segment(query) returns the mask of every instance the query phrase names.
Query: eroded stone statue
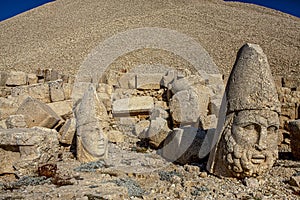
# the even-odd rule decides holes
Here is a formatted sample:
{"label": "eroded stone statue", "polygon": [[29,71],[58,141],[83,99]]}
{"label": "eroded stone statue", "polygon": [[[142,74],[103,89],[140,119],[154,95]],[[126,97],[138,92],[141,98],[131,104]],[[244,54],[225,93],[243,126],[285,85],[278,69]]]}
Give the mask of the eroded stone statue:
{"label": "eroded stone statue", "polygon": [[225,122],[219,134],[216,133],[217,141],[216,145],[210,154],[209,160],[207,168],[210,172],[218,176],[242,178],[261,175],[266,172],[272,167],[278,156],[277,141],[278,134],[280,106],[274,82],[266,56],[258,45],[252,44],[246,44],[239,50],[235,64],[233,68],[227,84],[224,98],[226,107],[220,110],[226,113]]}
{"label": "eroded stone statue", "polygon": [[107,150],[108,141],[107,137],[104,133],[102,123],[104,115],[108,115],[103,104],[99,99],[97,95],[96,90],[94,86],[90,85],[88,89],[85,93],[79,106],[76,112],[76,129],[77,135],[76,133],[77,156],[78,160],[82,162],[88,162],[106,159],[107,158],[107,154],[108,148]]}

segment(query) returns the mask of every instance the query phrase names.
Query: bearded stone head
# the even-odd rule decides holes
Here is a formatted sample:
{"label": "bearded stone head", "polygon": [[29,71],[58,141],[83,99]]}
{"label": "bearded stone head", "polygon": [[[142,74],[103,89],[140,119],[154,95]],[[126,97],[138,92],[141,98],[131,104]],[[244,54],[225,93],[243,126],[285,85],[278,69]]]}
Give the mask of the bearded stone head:
{"label": "bearded stone head", "polygon": [[241,49],[238,54],[237,59],[228,81],[225,94],[226,106],[223,110],[226,114],[225,122],[221,131],[218,136],[218,140],[214,150],[211,152],[207,168],[210,172],[220,176],[241,178],[260,175],[271,169],[278,156],[278,152],[277,145],[279,121],[280,105],[276,91],[275,84],[273,80],[266,56],[258,45],[246,44]]}

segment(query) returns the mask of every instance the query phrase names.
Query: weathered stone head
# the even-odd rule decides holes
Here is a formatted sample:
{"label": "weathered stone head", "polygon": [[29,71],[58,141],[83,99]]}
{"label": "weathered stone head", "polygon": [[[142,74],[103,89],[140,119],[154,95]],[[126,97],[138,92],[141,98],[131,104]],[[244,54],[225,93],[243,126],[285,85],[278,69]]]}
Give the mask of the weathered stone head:
{"label": "weathered stone head", "polygon": [[226,99],[226,116],[224,125],[222,130],[218,137],[218,141],[214,149],[210,155],[208,166],[209,171],[219,176],[232,177],[236,177],[240,178],[260,175],[267,171],[272,167],[278,156],[277,143],[277,132],[279,125],[280,102],[279,102],[274,82],[266,56],[258,45],[250,44],[246,44],[239,50],[235,64],[233,68],[227,84],[224,99]]}

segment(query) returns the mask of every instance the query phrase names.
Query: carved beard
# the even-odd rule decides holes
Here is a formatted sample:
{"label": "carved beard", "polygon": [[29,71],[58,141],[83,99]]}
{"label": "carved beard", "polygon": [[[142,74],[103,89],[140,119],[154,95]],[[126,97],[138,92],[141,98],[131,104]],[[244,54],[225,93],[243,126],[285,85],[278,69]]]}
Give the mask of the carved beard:
{"label": "carved beard", "polygon": [[[227,128],[224,129],[223,142],[223,159],[224,163],[230,172],[234,176],[240,178],[254,176],[254,177],[262,174],[271,169],[274,163],[277,158],[277,150],[269,150],[257,151],[254,147],[250,148],[246,148],[239,144],[238,145],[232,135],[231,128],[234,115],[232,115],[227,118]],[[252,162],[252,156],[256,154],[261,154],[265,156],[265,161],[261,163],[257,164]]]}

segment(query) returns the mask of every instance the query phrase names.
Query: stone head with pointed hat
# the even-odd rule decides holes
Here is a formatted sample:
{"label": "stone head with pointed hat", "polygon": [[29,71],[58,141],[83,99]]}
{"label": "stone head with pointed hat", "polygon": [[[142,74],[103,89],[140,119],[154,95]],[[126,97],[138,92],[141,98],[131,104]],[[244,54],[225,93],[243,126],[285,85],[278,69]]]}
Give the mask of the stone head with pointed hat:
{"label": "stone head with pointed hat", "polygon": [[221,131],[217,135],[217,143],[210,156],[207,168],[212,173],[219,176],[240,178],[260,175],[267,171],[272,167],[278,156],[277,143],[280,107],[274,81],[272,77],[269,65],[267,59],[260,46],[253,44],[245,44],[238,52],[237,58],[227,83],[224,99],[226,102],[223,110],[226,114],[225,122]]}

